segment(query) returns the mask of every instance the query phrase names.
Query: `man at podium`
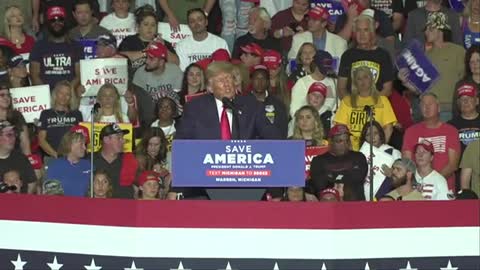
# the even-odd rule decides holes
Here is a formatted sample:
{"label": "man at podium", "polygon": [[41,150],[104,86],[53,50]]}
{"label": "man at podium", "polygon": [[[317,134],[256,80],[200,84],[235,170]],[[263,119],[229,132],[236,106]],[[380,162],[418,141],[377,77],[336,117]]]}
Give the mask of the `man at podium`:
{"label": "man at podium", "polygon": [[[176,133],[175,139],[230,140],[269,139],[283,139],[275,126],[269,122],[265,115],[265,107],[251,95],[245,96],[236,96],[234,84],[234,79],[232,73],[233,69],[233,65],[228,62],[213,62],[208,67],[206,71],[207,89],[209,94],[198,97],[187,103],[182,120]],[[188,189],[182,188],[173,188],[168,197],[170,199],[175,199],[180,192],[186,198],[208,198],[203,189],[199,188]]]}

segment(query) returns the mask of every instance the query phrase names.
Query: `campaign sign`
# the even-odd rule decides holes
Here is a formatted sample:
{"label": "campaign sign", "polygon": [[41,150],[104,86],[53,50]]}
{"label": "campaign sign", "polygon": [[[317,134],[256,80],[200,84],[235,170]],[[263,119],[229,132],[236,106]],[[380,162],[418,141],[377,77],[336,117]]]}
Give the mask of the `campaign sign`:
{"label": "campaign sign", "polygon": [[96,39],[80,39],[78,42],[83,46],[84,50],[84,59],[91,59],[95,58],[96,54]]}
{"label": "campaign sign", "polygon": [[128,79],[128,73],[127,58],[107,58],[105,59],[100,59],[80,60],[81,78],[81,84],[85,87],[85,91],[82,96],[96,96],[101,86],[106,83],[110,83],[116,86],[120,95],[123,95],[127,89]]}
{"label": "campaign sign", "polygon": [[175,48],[176,44],[186,38],[192,35],[190,28],[185,24],[179,24],[180,30],[176,32],[172,31],[169,24],[164,22],[159,22],[158,25],[158,33],[161,34],[162,39],[171,43],[174,48]]}
{"label": "campaign sign", "polygon": [[458,13],[462,13],[465,7],[463,0],[449,0],[449,3],[452,9],[456,11]]}
{"label": "campaign sign", "polygon": [[39,119],[42,111],[50,108],[50,90],[49,85],[39,85],[37,86],[23,87],[17,88],[13,88],[10,90],[12,98],[12,104],[15,109],[22,113],[27,123],[33,123],[35,119]]}
{"label": "campaign sign", "polygon": [[345,11],[341,1],[337,0],[312,0],[311,3],[311,7],[319,6],[327,10],[328,10],[329,14],[330,14],[329,18],[329,22],[333,24],[335,24],[338,17],[343,14],[345,13]]}
{"label": "campaign sign", "polygon": [[305,186],[305,142],[298,140],[277,141],[269,140],[241,140],[237,141],[217,140],[174,140],[172,154],[172,179],[174,187],[274,187]]}
{"label": "campaign sign", "polygon": [[429,90],[437,80],[440,76],[438,71],[425,54],[419,42],[413,39],[408,45],[401,53],[397,56],[396,63],[398,70],[404,69],[408,69],[407,81],[415,87],[417,91],[423,93]]}
{"label": "campaign sign", "polygon": [[[123,130],[129,130],[129,133],[124,135],[124,140],[125,140],[123,148],[124,153],[125,152],[132,152],[133,146],[133,128],[131,123],[117,123],[118,126]],[[94,123],[94,136],[93,140],[90,140],[90,144],[87,147],[87,151],[90,152],[91,148],[91,144],[93,141],[94,151],[95,152],[99,150],[100,150],[100,133],[103,127],[109,124],[110,123],[96,123],[98,122]],[[89,122],[80,122],[80,126],[81,125],[85,127],[89,130],[89,134],[91,135],[91,123]]]}
{"label": "campaign sign", "polygon": [[313,159],[315,157],[319,155],[321,155],[327,152],[328,150],[328,146],[310,146],[305,148],[305,173],[307,178],[305,179],[309,179],[310,177],[310,166]]}
{"label": "campaign sign", "polygon": [[[373,147],[373,193],[375,197],[375,195],[383,183],[386,177],[380,170],[381,170],[382,165],[386,165],[390,167],[393,163],[395,161],[393,156],[386,153],[382,151],[377,147]],[[368,165],[370,166],[370,144],[367,142],[365,142],[360,149],[360,152],[366,157]],[[364,190],[365,196],[367,201],[370,200],[370,167],[364,185]]]}

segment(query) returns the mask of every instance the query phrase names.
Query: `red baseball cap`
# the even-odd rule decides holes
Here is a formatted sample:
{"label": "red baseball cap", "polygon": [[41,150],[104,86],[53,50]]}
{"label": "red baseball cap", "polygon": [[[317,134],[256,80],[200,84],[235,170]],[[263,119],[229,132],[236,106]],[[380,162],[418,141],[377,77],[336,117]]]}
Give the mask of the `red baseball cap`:
{"label": "red baseball cap", "polygon": [[309,88],[308,90],[308,94],[315,92],[317,92],[323,95],[324,99],[326,97],[327,93],[327,86],[324,84],[320,82],[314,82]]}
{"label": "red baseball cap", "polygon": [[60,6],[51,6],[47,11],[47,20],[51,20],[55,19],[64,18],[66,17],[66,13],[64,8]]}
{"label": "red baseball cap", "polygon": [[322,197],[329,194],[334,195],[337,201],[340,201],[340,196],[339,192],[335,189],[331,188],[329,188],[322,190],[319,194],[319,198],[323,198]]}
{"label": "red baseball cap", "polygon": [[243,52],[248,53],[262,57],[263,53],[264,52],[262,47],[255,43],[250,43],[244,46],[240,46],[240,48]]}
{"label": "red baseball cap", "polygon": [[467,83],[464,83],[457,88],[457,93],[458,97],[465,96],[474,97],[477,95],[477,91],[475,85]]}
{"label": "red baseball cap", "polygon": [[85,139],[86,144],[88,145],[90,142],[89,130],[85,126],[79,125],[75,125],[70,128],[70,131],[75,133],[79,133],[83,135]]}
{"label": "red baseball cap", "polygon": [[266,66],[262,64],[260,64],[250,67],[250,75],[252,76],[255,71],[259,70],[263,70],[267,72],[268,74],[268,70],[267,66]]}
{"label": "red baseball cap", "polygon": [[429,151],[433,156],[435,152],[433,144],[429,141],[427,140],[423,140],[414,145],[414,151],[416,152],[418,147],[422,147],[426,150]]}
{"label": "red baseball cap", "polygon": [[328,20],[328,19],[330,15],[328,12],[328,10],[324,9],[319,6],[315,6],[309,10],[308,15],[310,19],[318,20],[322,19],[323,20]]}
{"label": "red baseball cap", "polygon": [[37,154],[30,154],[32,155],[28,155],[27,157],[33,169],[38,170],[36,169],[41,169],[43,164],[42,162],[42,158]]}
{"label": "red baseball cap", "polygon": [[212,53],[211,57],[211,61],[222,61],[229,62],[230,60],[230,56],[229,52],[225,49],[218,49]]}
{"label": "red baseball cap", "polygon": [[154,171],[145,171],[139,176],[138,181],[138,185],[141,186],[148,181],[154,181],[159,182],[161,179],[160,174]]}
{"label": "red baseball cap", "polygon": [[166,46],[163,43],[159,42],[152,42],[152,43],[148,45],[148,46],[145,50],[148,56],[156,58],[162,58],[166,59],[168,50]]}
{"label": "red baseball cap", "polygon": [[329,138],[333,138],[335,136],[345,134],[351,134],[347,126],[342,124],[335,124],[329,131],[328,136]]}
{"label": "red baseball cap", "polygon": [[276,69],[281,65],[282,61],[282,57],[280,53],[274,50],[265,50],[263,54],[263,64],[269,69]]}

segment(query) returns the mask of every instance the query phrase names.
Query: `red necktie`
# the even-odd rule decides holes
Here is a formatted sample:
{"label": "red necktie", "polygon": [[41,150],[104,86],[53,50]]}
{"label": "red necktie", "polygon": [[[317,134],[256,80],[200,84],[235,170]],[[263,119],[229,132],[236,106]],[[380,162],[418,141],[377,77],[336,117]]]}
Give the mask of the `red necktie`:
{"label": "red necktie", "polygon": [[229,120],[227,114],[227,110],[224,106],[223,108],[220,121],[221,137],[222,140],[230,140],[231,138],[231,134]]}

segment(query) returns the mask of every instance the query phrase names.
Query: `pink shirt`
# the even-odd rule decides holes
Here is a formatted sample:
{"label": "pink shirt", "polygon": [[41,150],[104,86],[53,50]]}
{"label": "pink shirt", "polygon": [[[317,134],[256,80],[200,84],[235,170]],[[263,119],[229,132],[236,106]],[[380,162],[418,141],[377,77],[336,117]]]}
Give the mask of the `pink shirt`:
{"label": "pink shirt", "polygon": [[[404,140],[402,150],[402,152],[409,151],[412,153],[412,159],[414,159],[414,145],[425,139],[433,143],[435,152],[433,162],[433,169],[440,172],[448,163],[448,150],[451,149],[460,154],[460,143],[457,129],[449,124],[443,122],[439,128],[427,128],[423,122],[414,125],[407,129],[404,135]],[[447,180],[448,188],[454,192],[455,192],[455,177],[453,173]]]}

